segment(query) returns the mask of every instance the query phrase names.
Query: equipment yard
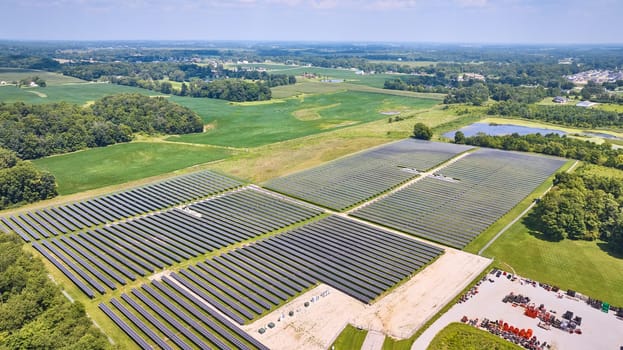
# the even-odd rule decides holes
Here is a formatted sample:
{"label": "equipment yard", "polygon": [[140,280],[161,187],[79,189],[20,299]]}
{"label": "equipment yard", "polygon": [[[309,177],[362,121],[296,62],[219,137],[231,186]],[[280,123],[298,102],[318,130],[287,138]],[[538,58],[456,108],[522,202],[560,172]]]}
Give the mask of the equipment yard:
{"label": "equipment yard", "polygon": [[[459,322],[465,316],[470,320],[478,320],[475,324],[480,325],[485,318],[493,321],[500,320],[517,328],[526,330],[531,329],[533,334],[541,343],[546,342],[554,349],[616,349],[623,345],[623,334],[620,330],[623,326],[623,319],[617,316],[612,310],[606,313],[599,308],[594,308],[578,297],[571,297],[566,295],[566,291],[553,291],[541,286],[537,282],[529,283],[523,278],[508,279],[506,275],[502,274],[498,277],[492,273],[487,275],[485,280],[477,288],[477,292],[462,302],[457,304],[430,326],[416,341],[412,346],[412,350],[426,349],[428,345],[438,332],[452,322]],[[504,304],[503,299],[512,292],[515,295],[521,295],[529,298],[528,307],[533,303],[537,310],[542,303],[544,307],[543,314],[548,314],[564,324],[569,322],[562,317],[569,311],[574,314],[569,318],[580,317],[580,321],[574,329],[580,329],[581,334],[575,331],[571,332],[557,328],[553,325],[547,325],[538,318],[533,318],[524,314],[528,308],[523,306],[519,303],[508,302]]]}

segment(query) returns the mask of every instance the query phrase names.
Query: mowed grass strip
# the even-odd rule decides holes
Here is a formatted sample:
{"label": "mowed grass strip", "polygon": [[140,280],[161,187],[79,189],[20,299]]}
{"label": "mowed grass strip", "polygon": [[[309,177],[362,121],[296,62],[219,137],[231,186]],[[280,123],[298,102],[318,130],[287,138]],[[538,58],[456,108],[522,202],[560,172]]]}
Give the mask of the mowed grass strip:
{"label": "mowed grass strip", "polygon": [[367,335],[368,330],[363,329],[359,329],[349,324],[348,324],[336,339],[330,349],[340,350],[361,349]]}
{"label": "mowed grass strip", "polygon": [[518,350],[523,348],[517,345],[503,339],[484,330],[481,330],[469,325],[458,323],[451,323],[438,333],[427,348],[429,350],[480,350],[484,349],[493,350]]}
{"label": "mowed grass strip", "polygon": [[[237,147],[254,147],[301,137],[348,126],[386,118],[381,112],[387,110],[398,110],[409,112],[429,108],[439,103],[436,100],[397,96],[374,93],[345,91],[341,92],[285,99],[285,102],[247,106],[218,100],[182,97],[171,97],[172,100],[195,111],[203,118],[205,123],[217,126],[203,133],[169,137],[170,141]],[[318,114],[309,120],[300,120],[294,115],[314,110]]]}
{"label": "mowed grass strip", "polygon": [[44,158],[32,161],[38,168],[51,172],[56,178],[59,193],[65,195],[140,179],[226,158],[231,155],[231,151],[223,149],[210,147],[179,144],[134,142],[125,144],[119,144],[101,148],[95,148],[63,155]]}

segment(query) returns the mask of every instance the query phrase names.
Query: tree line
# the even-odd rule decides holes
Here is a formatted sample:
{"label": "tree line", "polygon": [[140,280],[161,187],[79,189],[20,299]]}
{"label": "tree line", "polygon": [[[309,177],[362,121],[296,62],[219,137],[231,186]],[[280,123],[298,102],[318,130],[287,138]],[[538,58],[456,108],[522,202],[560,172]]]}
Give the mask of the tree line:
{"label": "tree line", "polygon": [[96,328],[86,314],[83,304],[76,302],[69,302],[49,277],[40,259],[23,249],[21,240],[15,233],[0,235],[0,304],[0,349],[55,349],[78,350],[101,350],[111,348],[104,334]]}
{"label": "tree line", "polygon": [[493,104],[487,110],[488,115],[513,116],[533,120],[537,120],[560,125],[582,128],[613,127],[619,127],[623,126],[623,113],[619,113],[612,111],[608,111],[596,108],[581,108],[574,106],[556,106],[534,105],[512,101],[504,101]]}
{"label": "tree line", "polygon": [[86,148],[106,146],[111,144],[130,141],[136,132],[174,134],[201,132],[203,127],[201,118],[189,109],[170,102],[163,98],[151,98],[137,94],[121,94],[97,100],[92,106],[84,107],[63,102],[50,104],[29,105],[19,102],[9,104],[0,102],[0,146],[12,150],[22,159],[34,159],[50,155],[70,152]]}
{"label": "tree line", "polygon": [[[121,62],[117,63],[102,63],[92,64],[86,63],[63,65],[64,74],[87,80],[105,79],[115,84],[138,87],[168,94],[183,96],[215,98],[238,102],[267,100],[271,98],[270,88],[283,85],[296,84],[296,76],[283,74],[271,74],[265,71],[249,70],[240,68],[232,69],[226,69],[221,65],[211,66],[213,65],[202,66],[192,63],[161,62],[139,63]],[[168,81],[160,81],[165,78],[177,82],[182,82],[181,88],[177,89]]]}
{"label": "tree line", "polygon": [[460,131],[455,134],[455,142],[476,146],[508,150],[539,153],[567,158],[581,160],[590,163],[619,169],[623,170],[623,149],[614,149],[611,144],[606,142],[598,144],[592,142],[560,135],[554,133],[545,135],[537,134],[520,135],[516,133],[509,135],[497,136],[493,136],[481,133],[471,137],[466,137]]}
{"label": "tree line", "polygon": [[530,227],[540,232],[549,239],[558,241],[566,238],[590,240],[599,239],[607,241],[610,248],[616,251],[623,251],[623,180],[611,177],[572,173],[558,173],[555,178],[554,183],[555,187],[542,198],[536,206],[534,211],[527,220]]}

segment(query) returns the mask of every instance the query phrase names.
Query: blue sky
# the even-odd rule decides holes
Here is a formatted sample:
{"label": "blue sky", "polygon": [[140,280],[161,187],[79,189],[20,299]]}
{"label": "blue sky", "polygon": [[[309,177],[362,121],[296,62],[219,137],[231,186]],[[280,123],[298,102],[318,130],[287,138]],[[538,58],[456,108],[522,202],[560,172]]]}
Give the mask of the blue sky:
{"label": "blue sky", "polygon": [[623,7],[623,0],[365,0],[231,0],[227,1],[207,0],[1,0],[0,39],[58,40],[244,40],[404,42],[496,43],[623,43],[620,24]]}

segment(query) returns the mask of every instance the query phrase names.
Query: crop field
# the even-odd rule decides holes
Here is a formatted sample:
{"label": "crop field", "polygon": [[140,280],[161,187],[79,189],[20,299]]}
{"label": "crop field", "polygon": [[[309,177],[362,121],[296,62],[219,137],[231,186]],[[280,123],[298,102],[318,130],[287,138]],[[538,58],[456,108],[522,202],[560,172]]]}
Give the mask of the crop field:
{"label": "crop field", "polygon": [[76,84],[53,85],[42,88],[18,88],[14,86],[6,86],[0,87],[0,99],[4,102],[23,102],[27,104],[37,104],[42,103],[65,102],[82,105],[102,98],[109,95],[124,93],[137,93],[150,96],[162,95],[156,92],[139,88],[105,83],[74,83]]}
{"label": "crop field", "polygon": [[0,81],[5,81],[9,84],[14,81],[18,82],[23,79],[31,78],[37,76],[45,81],[47,86],[61,85],[66,84],[85,83],[85,81],[77,78],[63,75],[62,74],[39,70],[12,68],[0,68]]}
{"label": "crop field", "polygon": [[423,172],[434,166],[470,149],[472,147],[452,144],[429,142],[407,139],[347,157],[304,171],[272,180],[265,184],[267,188],[326,207],[340,211],[376,196],[417,176],[419,172]]}
{"label": "crop field", "polygon": [[20,214],[7,218],[1,217],[0,220],[5,226],[0,225],[0,230],[6,231],[11,230],[18,234],[27,242],[49,237],[117,221],[121,219],[166,208],[202,198],[242,186],[242,182],[208,171],[203,171],[175,178],[150,185],[70,204]]}
{"label": "crop field", "polygon": [[84,191],[96,188],[123,183],[177,170],[226,158],[230,156],[232,152],[228,149],[171,143],[153,142],[132,142],[85,150],[77,152],[43,158],[32,161],[38,168],[52,173],[57,180],[59,193],[65,195]]}
{"label": "crop field", "polygon": [[300,81],[293,85],[287,85],[271,88],[273,98],[277,98],[281,99],[301,95],[309,95],[327,93],[332,93],[346,91],[370,92],[388,95],[392,95],[419,98],[434,99],[443,100],[445,95],[432,93],[421,93],[409,91],[384,89],[370,86],[347,83],[331,83],[305,79]]}
{"label": "crop field", "polygon": [[[223,254],[179,271],[170,273],[141,287],[141,291],[133,288],[131,295],[122,294],[123,304],[115,299],[110,302],[129,320],[156,345],[172,341],[181,348],[188,341],[202,348],[211,345],[203,342],[208,338],[210,342],[222,349],[222,345],[214,342],[223,340],[223,334],[210,325],[211,330],[202,329],[207,322],[201,317],[213,318],[220,313],[241,324],[254,319],[265,311],[275,308],[302,291],[320,282],[328,284],[363,302],[368,302],[429,263],[442,253],[441,249],[343,218],[331,216]],[[253,338],[238,331],[236,338],[244,343]],[[133,334],[138,344],[145,340],[133,329],[127,334]],[[120,328],[129,327],[128,323],[117,316]],[[139,318],[150,321],[151,326],[132,321]],[[237,326],[229,323],[227,328],[237,330]],[[155,320],[156,318],[166,320],[167,325]],[[219,321],[227,320],[221,315]],[[152,327],[159,330],[160,334],[156,333]],[[190,328],[200,333],[189,332]],[[171,338],[172,333],[180,338]]]}
{"label": "crop field", "polygon": [[457,248],[462,248],[522,200],[566,162],[562,159],[487,149],[479,149],[445,168],[438,174],[421,179],[410,186],[356,211],[351,215]]}
{"label": "crop field", "polygon": [[[68,206],[66,211],[45,210],[46,214],[56,219],[56,225],[66,224],[67,230],[75,233],[59,238],[52,238],[33,243],[33,247],[41,253],[56,266],[91,299],[96,295],[93,289],[101,295],[126,283],[126,279],[134,280],[139,276],[147,276],[161,269],[249,239],[320,215],[320,211],[299,206],[253,190],[242,190],[190,205],[181,209],[177,208],[130,220],[103,226],[78,233],[84,229],[79,220],[87,222],[94,211],[88,211],[84,204],[81,211]],[[128,191],[126,199],[120,199],[116,205],[139,206],[144,202],[139,199],[132,201],[133,191]],[[173,189],[166,190],[161,187],[151,189],[154,196],[166,199],[169,193],[175,193]],[[133,208],[137,211],[149,212],[150,206]],[[61,269],[59,260],[70,269]],[[9,223],[18,223],[13,216]],[[162,207],[169,203],[158,203]],[[202,180],[194,178],[197,183]],[[97,206],[91,201],[92,207]]]}
{"label": "crop field", "polygon": [[[320,79],[334,79],[343,80],[349,83],[382,88],[386,80],[397,78],[398,74],[370,74],[360,75],[356,74],[354,70],[314,67],[292,66],[287,66],[271,66],[269,70],[271,73],[280,74],[285,74],[298,76],[307,73],[313,73]],[[259,64],[258,66],[264,67],[264,65]]]}
{"label": "crop field", "polygon": [[[272,101],[276,103],[246,105],[217,100],[182,97],[171,97],[171,99],[197,112],[208,126],[205,133],[169,137],[168,140],[188,143],[205,144],[243,148],[259,146],[359,124],[385,118],[381,112],[389,110],[413,111],[432,107],[439,102],[435,100],[371,93],[346,91],[329,94],[323,94],[306,97]],[[298,119],[296,114],[311,110],[316,110],[315,118]]]}

